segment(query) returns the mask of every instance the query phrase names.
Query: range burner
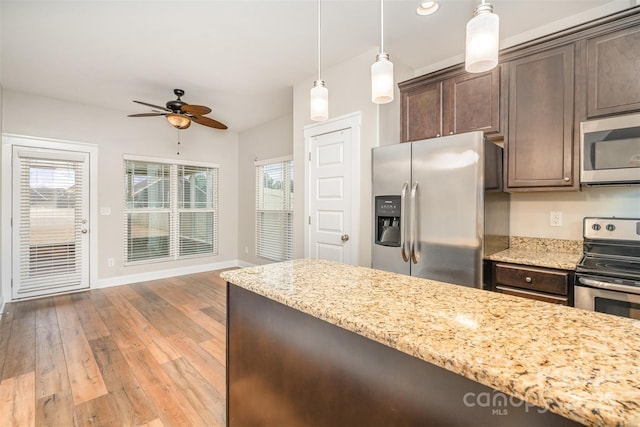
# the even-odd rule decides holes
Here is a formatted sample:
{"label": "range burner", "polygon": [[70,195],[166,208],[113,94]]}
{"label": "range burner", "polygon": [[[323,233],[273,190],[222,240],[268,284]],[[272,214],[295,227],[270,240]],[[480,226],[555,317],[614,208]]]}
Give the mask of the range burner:
{"label": "range burner", "polygon": [[640,319],[640,219],[602,218],[584,218],[584,255],[576,268],[574,292],[575,296],[575,306],[579,308],[627,317]]}
{"label": "range burner", "polygon": [[584,218],[584,255],[577,267],[576,272],[608,277],[640,281],[640,219],[600,218]]}
{"label": "range burner", "polygon": [[600,255],[596,256],[585,254],[576,269],[576,273],[588,273],[603,276],[627,279],[640,281],[640,260],[614,258],[610,258]]}

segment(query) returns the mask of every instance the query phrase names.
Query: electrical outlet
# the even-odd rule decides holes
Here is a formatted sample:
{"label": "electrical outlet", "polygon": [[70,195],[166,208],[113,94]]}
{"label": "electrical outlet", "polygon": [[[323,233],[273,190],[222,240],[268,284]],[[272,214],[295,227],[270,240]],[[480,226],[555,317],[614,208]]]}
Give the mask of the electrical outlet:
{"label": "electrical outlet", "polygon": [[550,214],[550,226],[554,226],[557,227],[562,226],[562,212],[560,211],[551,211]]}
{"label": "electrical outlet", "polygon": [[114,267],[115,263],[114,258],[109,258],[108,257],[107,262],[108,267]]}

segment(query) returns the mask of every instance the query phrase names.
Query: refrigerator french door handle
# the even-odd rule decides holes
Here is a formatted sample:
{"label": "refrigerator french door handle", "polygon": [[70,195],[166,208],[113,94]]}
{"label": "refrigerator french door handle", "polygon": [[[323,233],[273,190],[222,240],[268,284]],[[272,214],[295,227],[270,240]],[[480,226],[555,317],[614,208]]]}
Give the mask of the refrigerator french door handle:
{"label": "refrigerator french door handle", "polygon": [[407,213],[406,204],[406,193],[408,188],[408,184],[406,181],[403,185],[401,195],[401,214],[400,223],[401,231],[400,229],[401,241],[401,251],[402,257],[404,262],[409,262],[409,258],[408,253],[406,239],[406,217],[407,219],[406,211]]}
{"label": "refrigerator french door handle", "polygon": [[417,242],[418,238],[417,221],[418,215],[416,198],[418,187],[418,182],[416,181],[412,186],[410,198],[411,198],[411,214],[410,237],[410,253],[411,259],[414,264],[417,264],[420,258],[420,255],[417,250]]}

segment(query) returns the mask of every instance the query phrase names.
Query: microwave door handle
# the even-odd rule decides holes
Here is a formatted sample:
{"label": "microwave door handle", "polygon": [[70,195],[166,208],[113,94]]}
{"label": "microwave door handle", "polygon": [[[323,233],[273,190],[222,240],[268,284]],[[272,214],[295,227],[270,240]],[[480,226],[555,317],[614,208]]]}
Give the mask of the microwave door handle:
{"label": "microwave door handle", "polygon": [[419,216],[417,204],[416,202],[418,186],[417,180],[413,185],[411,191],[411,227],[410,225],[411,240],[410,244],[411,250],[411,259],[414,264],[418,263],[420,259],[420,255],[417,247],[418,245],[418,233],[417,220]]}
{"label": "microwave door handle", "polygon": [[636,294],[640,294],[640,287],[622,285],[613,283],[596,280],[590,279],[583,277],[578,278],[579,283],[596,288],[609,290],[622,292]]}
{"label": "microwave door handle", "polygon": [[401,241],[401,252],[402,258],[405,263],[409,261],[408,251],[406,237],[407,222],[406,221],[407,217],[406,200],[406,195],[408,187],[408,183],[406,181],[403,185],[401,195],[401,214],[400,223],[401,231],[400,229]]}

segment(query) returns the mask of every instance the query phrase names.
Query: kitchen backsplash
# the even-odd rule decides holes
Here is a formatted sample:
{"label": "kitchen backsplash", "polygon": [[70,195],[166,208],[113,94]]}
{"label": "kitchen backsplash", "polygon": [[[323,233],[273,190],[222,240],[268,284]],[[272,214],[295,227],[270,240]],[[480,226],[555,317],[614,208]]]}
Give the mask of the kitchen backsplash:
{"label": "kitchen backsplash", "polygon": [[[603,187],[587,188],[577,192],[568,192],[511,193],[511,210],[510,235],[515,236],[524,236],[554,239],[581,240],[583,235],[583,217],[620,217],[635,218],[640,217],[640,186],[627,186],[623,187]],[[562,226],[550,226],[550,215],[552,211],[561,213],[562,219]]]}
{"label": "kitchen backsplash", "polygon": [[534,251],[546,251],[551,253],[555,253],[559,252],[564,253],[581,253],[583,250],[583,240],[571,240],[547,238],[528,237],[516,236],[511,236],[510,241],[510,248]]}

